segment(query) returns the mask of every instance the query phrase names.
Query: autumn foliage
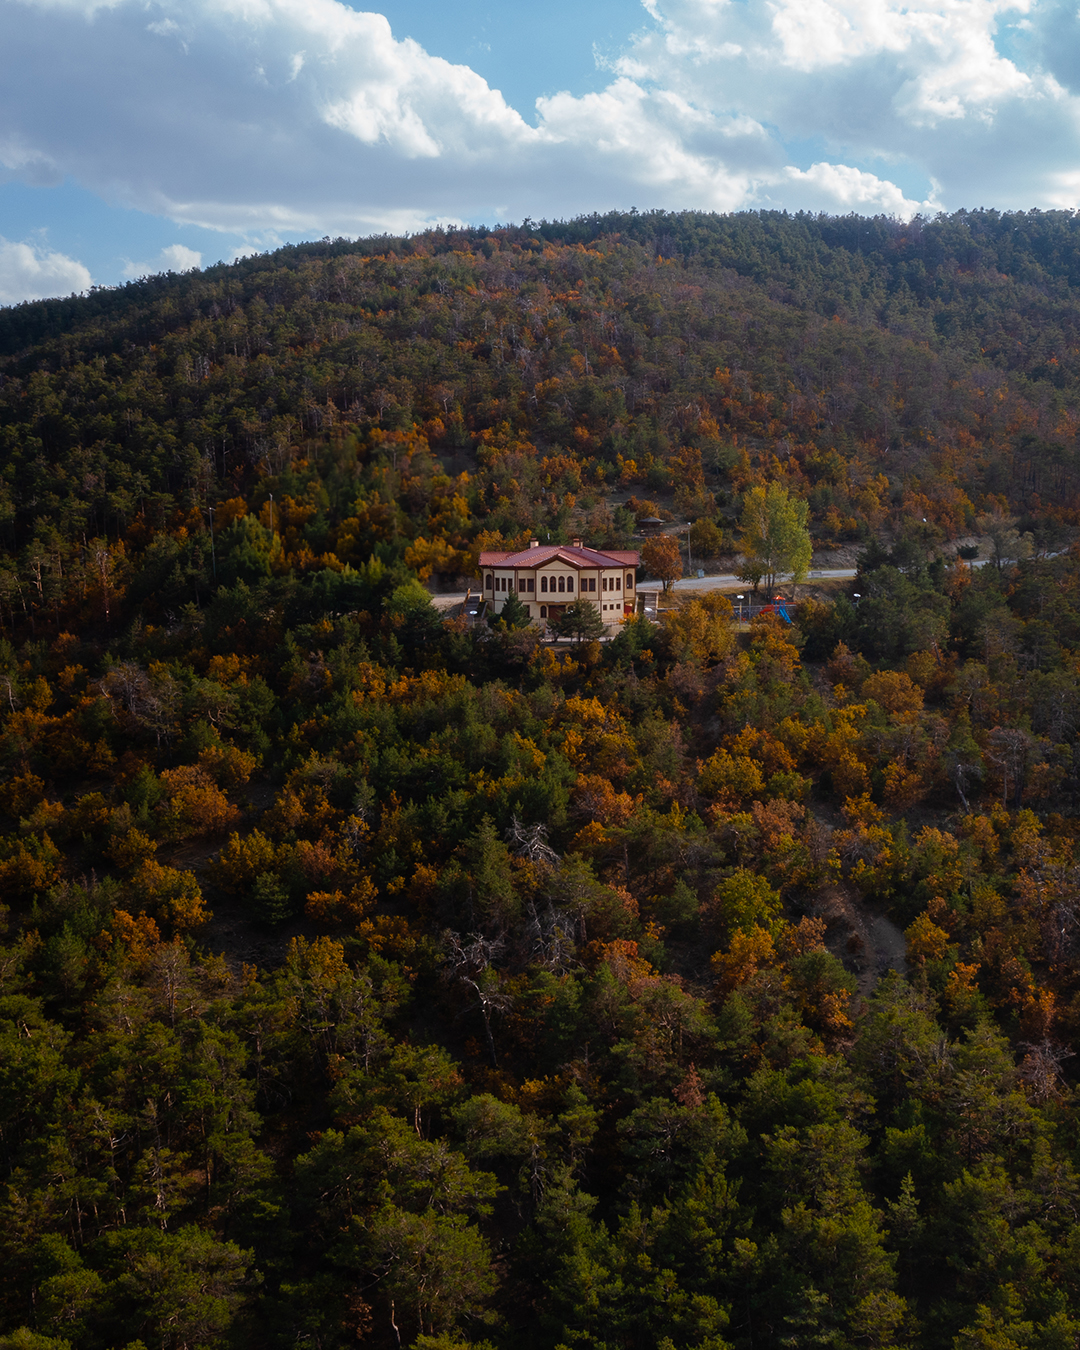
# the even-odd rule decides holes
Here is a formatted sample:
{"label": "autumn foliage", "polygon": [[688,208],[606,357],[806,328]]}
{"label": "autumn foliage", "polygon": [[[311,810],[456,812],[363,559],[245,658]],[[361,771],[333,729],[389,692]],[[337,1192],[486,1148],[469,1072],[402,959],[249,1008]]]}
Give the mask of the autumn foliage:
{"label": "autumn foliage", "polygon": [[[39,1350],[149,1346],[604,1347],[1053,1347],[1077,1342],[1076,1036],[1080,1033],[1080,558],[1072,547],[1078,493],[1073,218],[984,214],[920,223],[645,215],[298,248],[193,275],[0,314],[0,1344]],[[771,499],[820,544],[859,542],[859,578],[740,625],[725,594],[673,594],[656,623],[636,614],[608,641],[562,645],[435,607],[426,585],[468,585],[479,551],[583,534],[602,547],[628,546],[638,513],[695,521],[697,541],[731,541],[746,503]],[[653,576],[681,575],[678,538],[664,534],[643,549]],[[982,519],[994,556],[975,569],[954,548]]]}

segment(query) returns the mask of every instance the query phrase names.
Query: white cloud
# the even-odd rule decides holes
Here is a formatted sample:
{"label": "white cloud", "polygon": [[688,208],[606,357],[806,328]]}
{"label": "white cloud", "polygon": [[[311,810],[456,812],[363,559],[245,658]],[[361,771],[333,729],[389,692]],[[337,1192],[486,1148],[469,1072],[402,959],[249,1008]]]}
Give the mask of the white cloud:
{"label": "white cloud", "polygon": [[[18,145],[21,159],[34,156],[114,201],[191,223],[244,233],[270,230],[356,233],[399,220],[414,228],[433,216],[471,216],[487,201],[509,197],[500,184],[526,181],[522,158],[545,139],[473,71],[430,55],[412,40],[397,41],[382,15],[357,12],[335,0],[119,0],[109,7],[46,4],[44,0],[0,0],[0,28],[4,32],[5,78],[0,85],[0,142]],[[49,78],[61,66],[63,84]]]}
{"label": "white cloud", "polygon": [[[663,29],[641,36],[625,56],[639,77],[681,92],[694,103],[751,114],[787,142],[817,137],[834,160],[905,164],[925,181],[939,181],[946,205],[1049,205],[1059,172],[1080,158],[1078,104],[1046,68],[1039,54],[1040,26],[1050,21],[1048,8],[1031,0],[781,0],[740,4],[712,0],[659,0]],[[1080,33],[1074,28],[1066,45],[1080,53]]]}
{"label": "white cloud", "polygon": [[612,192],[618,183],[647,193],[651,200],[673,206],[729,210],[744,204],[753,187],[754,171],[766,166],[779,170],[782,165],[762,126],[749,117],[718,116],[701,109],[673,91],[646,88],[623,75],[603,92],[578,98],[565,93],[538,102],[544,132],[581,166],[588,165],[590,176],[600,192]]}
{"label": "white cloud", "polygon": [[0,237],[0,305],[17,304],[24,301],[65,295],[86,290],[92,283],[90,272],[83,264],[59,252],[49,251],[34,244],[10,241]]}
{"label": "white cloud", "polygon": [[[542,98],[527,121],[477,74],[394,36],[386,18],[327,0],[0,0],[6,75],[0,87],[0,165],[28,179],[70,175],[108,199],[185,222],[235,232],[262,246],[288,233],[347,234],[422,229],[433,221],[563,215],[618,206],[730,209],[759,205],[900,213],[963,205],[1033,206],[1080,202],[1080,99],[1080,25],[1052,0],[645,0],[658,25],[629,42],[604,91]],[[942,185],[904,191],[899,182]],[[1072,41],[1073,66],[1060,53]]]}
{"label": "white cloud", "polygon": [[198,269],[202,263],[202,253],[178,243],[163,248],[156,260],[149,262],[127,262],[122,270],[125,277],[136,278],[170,271],[180,273]]}
{"label": "white cloud", "polygon": [[900,188],[888,181],[850,166],[820,162],[805,171],[787,167],[778,186],[790,185],[796,188],[799,199],[805,209],[869,215],[882,214],[908,219],[920,211],[934,211],[939,205],[934,201],[916,201],[906,198]]}

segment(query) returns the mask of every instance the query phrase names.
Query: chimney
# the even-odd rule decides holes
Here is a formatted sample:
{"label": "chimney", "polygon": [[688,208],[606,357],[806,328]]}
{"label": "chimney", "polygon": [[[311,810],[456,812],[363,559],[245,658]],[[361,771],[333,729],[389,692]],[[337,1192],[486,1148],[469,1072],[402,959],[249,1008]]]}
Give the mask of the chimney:
{"label": "chimney", "polygon": [[539,548],[539,539],[534,538],[530,540],[529,548],[532,549]]}
{"label": "chimney", "polygon": [[583,541],[581,537],[576,537],[572,539],[572,547],[579,549],[583,547]]}

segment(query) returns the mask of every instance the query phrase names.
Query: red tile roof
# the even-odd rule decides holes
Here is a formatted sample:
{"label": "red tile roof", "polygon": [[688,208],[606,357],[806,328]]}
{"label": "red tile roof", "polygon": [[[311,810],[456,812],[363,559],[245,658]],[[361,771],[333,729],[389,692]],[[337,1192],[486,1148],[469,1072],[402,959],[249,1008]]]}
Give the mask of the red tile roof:
{"label": "red tile roof", "polygon": [[601,568],[637,566],[640,555],[635,551],[614,551],[607,553],[588,548],[562,545],[545,545],[512,553],[490,551],[482,552],[479,557],[479,566],[520,567],[534,568],[555,559],[577,568]]}

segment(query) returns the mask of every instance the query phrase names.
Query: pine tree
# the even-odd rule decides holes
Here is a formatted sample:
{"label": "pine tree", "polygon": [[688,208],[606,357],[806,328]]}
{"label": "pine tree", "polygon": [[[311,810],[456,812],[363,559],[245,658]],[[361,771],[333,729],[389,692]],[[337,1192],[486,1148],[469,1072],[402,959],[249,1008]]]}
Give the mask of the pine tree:
{"label": "pine tree", "polygon": [[556,637],[567,637],[582,643],[599,639],[604,633],[605,625],[602,617],[593,603],[583,599],[578,599],[567,606],[563,612],[549,620],[549,627]]}

